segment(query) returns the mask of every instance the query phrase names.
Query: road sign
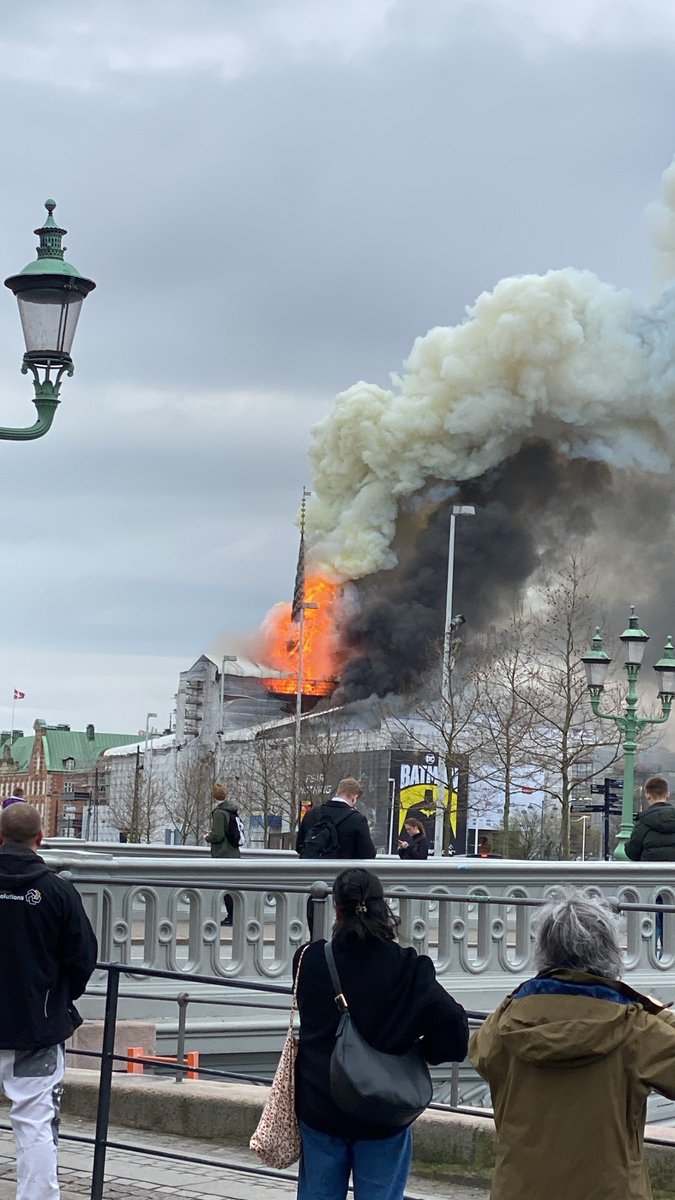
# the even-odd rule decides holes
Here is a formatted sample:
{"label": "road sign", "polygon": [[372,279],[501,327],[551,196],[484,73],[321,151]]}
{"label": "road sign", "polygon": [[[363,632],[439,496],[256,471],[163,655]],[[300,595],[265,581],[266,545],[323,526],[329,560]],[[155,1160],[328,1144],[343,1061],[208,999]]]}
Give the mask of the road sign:
{"label": "road sign", "polygon": [[605,783],[611,788],[623,788],[623,780],[616,779],[612,778],[606,778]]}
{"label": "road sign", "polygon": [[604,812],[605,808],[605,804],[592,804],[588,805],[570,805],[570,811],[575,814],[579,814],[598,812]]}

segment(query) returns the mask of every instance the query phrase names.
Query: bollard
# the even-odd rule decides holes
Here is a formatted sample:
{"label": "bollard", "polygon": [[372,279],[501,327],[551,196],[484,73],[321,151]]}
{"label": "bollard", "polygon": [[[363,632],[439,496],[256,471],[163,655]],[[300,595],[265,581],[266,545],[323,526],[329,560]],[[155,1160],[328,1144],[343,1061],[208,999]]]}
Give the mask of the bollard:
{"label": "bollard", "polygon": [[328,906],[326,901],[331,894],[331,887],[324,881],[317,881],[311,885],[309,904],[311,908],[312,918],[310,923],[311,929],[311,941],[329,938]]}
{"label": "bollard", "polygon": [[[177,996],[178,1010],[178,1026],[176,1056],[177,1064],[183,1065],[185,1062],[185,1051],[186,1029],[187,1008],[190,998],[188,992],[182,992]],[[182,1083],[184,1072],[181,1070],[177,1070],[175,1079],[177,1083]],[[188,1078],[194,1077],[188,1073]]]}

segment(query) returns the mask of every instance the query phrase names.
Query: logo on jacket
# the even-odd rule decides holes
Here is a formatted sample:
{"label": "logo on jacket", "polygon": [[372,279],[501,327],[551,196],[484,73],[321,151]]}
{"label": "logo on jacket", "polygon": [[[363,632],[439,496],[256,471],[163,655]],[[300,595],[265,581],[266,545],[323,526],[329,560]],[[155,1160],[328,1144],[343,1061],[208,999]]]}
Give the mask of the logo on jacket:
{"label": "logo on jacket", "polygon": [[42,897],[41,892],[37,889],[30,889],[25,894],[25,899],[27,903],[33,906],[40,904]]}

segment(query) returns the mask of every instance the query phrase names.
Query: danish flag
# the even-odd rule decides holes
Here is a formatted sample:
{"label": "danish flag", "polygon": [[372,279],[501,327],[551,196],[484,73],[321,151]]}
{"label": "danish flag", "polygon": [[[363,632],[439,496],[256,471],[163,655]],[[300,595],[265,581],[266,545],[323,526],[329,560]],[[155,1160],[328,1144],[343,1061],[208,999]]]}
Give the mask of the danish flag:
{"label": "danish flag", "polygon": [[14,700],[22,700],[26,697],[26,693],[16,688],[14,688],[13,696]]}

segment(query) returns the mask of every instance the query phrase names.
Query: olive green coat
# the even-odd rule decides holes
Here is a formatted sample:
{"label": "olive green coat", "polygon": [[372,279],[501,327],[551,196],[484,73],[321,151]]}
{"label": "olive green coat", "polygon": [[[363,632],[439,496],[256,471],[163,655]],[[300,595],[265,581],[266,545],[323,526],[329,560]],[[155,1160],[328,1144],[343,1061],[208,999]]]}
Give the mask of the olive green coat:
{"label": "olive green coat", "polygon": [[231,814],[237,814],[237,805],[228,798],[219,803],[212,811],[212,821],[211,830],[207,838],[210,845],[212,857],[241,857],[239,845],[234,845],[229,839],[228,834],[230,827]]}
{"label": "olive green coat", "polygon": [[675,1099],[675,1015],[625,985],[573,970],[560,970],[523,985],[524,995],[510,995],[472,1037],[468,1054],[474,1066],[490,1084],[498,1139],[491,1200],[651,1200],[652,1192],[642,1153],[647,1097],[652,1088],[670,1099]]}

